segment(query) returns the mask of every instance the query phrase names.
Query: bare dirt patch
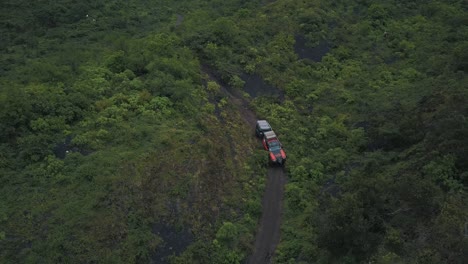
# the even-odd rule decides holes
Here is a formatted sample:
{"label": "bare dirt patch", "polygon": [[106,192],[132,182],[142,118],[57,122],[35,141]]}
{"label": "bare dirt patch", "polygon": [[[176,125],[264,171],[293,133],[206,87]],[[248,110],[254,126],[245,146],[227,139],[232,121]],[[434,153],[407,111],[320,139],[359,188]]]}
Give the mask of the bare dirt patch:
{"label": "bare dirt patch", "polygon": [[249,75],[245,74],[244,73],[241,77],[244,82],[245,82],[244,89],[251,97],[265,96],[269,96],[278,97],[282,100],[284,99],[284,93],[280,90],[272,85],[271,85],[264,81],[262,77],[260,75],[256,74]]}
{"label": "bare dirt patch", "polygon": [[330,43],[325,41],[320,41],[317,46],[313,47],[309,46],[308,44],[309,44],[305,37],[301,35],[297,35],[295,38],[295,42],[294,49],[296,53],[300,59],[307,59],[315,62],[319,62],[321,61],[323,56],[324,56],[330,51],[331,47]]}
{"label": "bare dirt patch", "polygon": [[150,263],[159,263],[161,264],[168,263],[168,257],[174,255],[178,255],[184,251],[187,247],[193,240],[193,235],[188,230],[184,230],[178,231],[172,227],[168,225],[162,224],[155,224],[152,228],[152,232],[157,235],[163,240],[162,244],[158,247],[157,251],[152,255]]}

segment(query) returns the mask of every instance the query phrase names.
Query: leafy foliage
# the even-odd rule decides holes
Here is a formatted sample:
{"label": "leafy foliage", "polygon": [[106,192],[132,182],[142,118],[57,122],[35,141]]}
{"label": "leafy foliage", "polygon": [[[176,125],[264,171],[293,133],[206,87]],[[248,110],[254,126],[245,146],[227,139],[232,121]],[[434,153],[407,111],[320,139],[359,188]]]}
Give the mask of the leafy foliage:
{"label": "leafy foliage", "polygon": [[[118,263],[147,262],[164,253],[163,260],[173,263],[242,263],[250,253],[261,208],[260,202],[265,172],[264,152],[255,149],[251,131],[244,123],[239,109],[225,92],[226,84],[239,91],[247,84],[243,74],[256,74],[281,91],[280,96],[252,98],[252,105],[260,116],[268,119],[280,136],[288,154],[288,182],[285,192],[285,207],[281,240],[275,256],[276,263],[463,263],[468,246],[462,231],[468,218],[467,105],[467,10],[464,1],[240,1],[112,1],[19,1],[1,4],[0,106],[0,257],[1,263],[38,262],[105,262]],[[160,224],[191,232],[190,245],[165,253],[167,237],[155,231]],[[296,51],[298,42],[315,53],[312,59],[299,57]],[[216,79],[203,73],[208,68],[216,73]]]}

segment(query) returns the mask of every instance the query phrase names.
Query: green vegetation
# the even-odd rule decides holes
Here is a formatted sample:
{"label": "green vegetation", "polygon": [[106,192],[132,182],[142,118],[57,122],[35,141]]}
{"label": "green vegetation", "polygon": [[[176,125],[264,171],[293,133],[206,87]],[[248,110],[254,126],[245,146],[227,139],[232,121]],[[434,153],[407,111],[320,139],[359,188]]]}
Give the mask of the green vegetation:
{"label": "green vegetation", "polygon": [[[189,260],[190,249],[203,244],[211,249],[197,258],[202,264],[213,258],[209,252],[217,250],[217,258],[243,259],[249,251],[260,212],[260,203],[265,171],[262,158],[256,150],[250,129],[242,119],[236,106],[228,102],[222,92],[203,85],[208,77],[200,71],[200,61],[195,53],[184,44],[185,40],[173,32],[177,10],[196,8],[205,9],[194,4],[161,1],[152,4],[135,1],[71,2],[48,3],[23,1],[16,5],[6,5],[2,10],[2,37],[0,112],[0,181],[0,263],[81,263],[85,262],[124,263],[147,262],[156,257],[168,258],[172,253],[177,254],[191,244],[186,254]],[[186,243],[171,251],[173,245],[167,245],[165,232],[154,232],[161,229],[183,237]],[[169,254],[160,255],[165,249]]]}
{"label": "green vegetation", "polygon": [[[459,1],[426,3],[413,1],[346,1],[327,3],[320,1],[299,6],[294,1],[276,1],[266,13],[269,17],[290,12],[296,14],[287,30],[281,30],[258,51],[269,56],[255,58],[256,68],[265,78],[285,91],[286,99],[281,103],[259,98],[254,101],[257,111],[270,120],[280,134],[289,156],[288,168],[290,181],[286,189],[286,215],[283,223],[282,240],[275,259],[279,263],[452,263],[462,263],[468,253],[468,241],[462,232],[468,216],[467,178],[468,92],[467,68],[461,60],[468,52],[465,46],[468,38],[466,5]],[[317,45],[319,41],[328,41],[332,46],[331,51],[318,62],[294,59],[292,42],[294,34],[305,35],[311,45]],[[270,63],[275,54],[280,62]],[[276,7],[283,10],[275,14]]]}
{"label": "green vegetation", "polygon": [[[0,20],[0,184],[0,263],[148,263],[166,248],[164,233],[154,232],[164,227],[176,235],[189,233],[188,246],[176,249],[167,259],[170,263],[241,263],[250,254],[260,213],[267,159],[254,139],[252,129],[243,121],[239,107],[231,102],[220,86],[221,82],[239,90],[244,84],[243,73],[258,74],[268,83],[284,91],[284,99],[268,97],[252,98],[252,104],[259,116],[267,118],[280,136],[288,154],[288,182],[285,192],[285,210],[281,238],[275,257],[276,263],[462,263],[468,253],[468,240],[463,233],[468,217],[468,121],[468,13],[465,1],[382,1],[243,1],[239,0],[183,1],[114,1],[19,1],[2,4]],[[331,50],[319,62],[298,58],[294,46],[298,35],[303,36],[309,48],[325,43]],[[220,75],[216,81],[204,72],[205,66]]]}

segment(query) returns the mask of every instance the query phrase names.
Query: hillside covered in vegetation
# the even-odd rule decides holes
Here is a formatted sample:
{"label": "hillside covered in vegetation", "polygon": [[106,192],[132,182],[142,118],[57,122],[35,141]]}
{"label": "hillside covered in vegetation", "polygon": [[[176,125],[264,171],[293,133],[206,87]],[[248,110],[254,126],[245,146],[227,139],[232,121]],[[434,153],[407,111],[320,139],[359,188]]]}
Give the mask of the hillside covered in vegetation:
{"label": "hillside covered in vegetation", "polygon": [[243,115],[244,107],[232,101],[226,89],[241,93],[260,118],[267,118],[279,135],[288,154],[286,183],[280,242],[273,259],[275,263],[461,263],[468,258],[468,4],[463,0],[404,1],[400,0],[300,1],[226,0],[82,1],[21,1],[0,3],[0,263],[244,263],[251,254],[260,215],[268,159]]}

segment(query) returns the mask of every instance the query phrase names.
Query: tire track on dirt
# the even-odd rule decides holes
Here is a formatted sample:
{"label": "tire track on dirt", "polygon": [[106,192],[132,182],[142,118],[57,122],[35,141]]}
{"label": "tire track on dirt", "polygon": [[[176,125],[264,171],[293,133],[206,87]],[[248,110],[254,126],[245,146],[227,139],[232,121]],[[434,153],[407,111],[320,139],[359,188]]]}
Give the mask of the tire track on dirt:
{"label": "tire track on dirt", "polygon": [[286,182],[286,175],[282,167],[270,167],[268,170],[268,176],[265,191],[262,202],[262,215],[259,228],[257,232],[255,245],[253,253],[249,259],[248,263],[253,264],[263,264],[270,263],[280,238],[280,226],[283,206],[282,205],[284,191],[284,187]]}
{"label": "tire track on dirt", "polygon": [[[252,255],[248,258],[247,263],[254,264],[270,264],[277,245],[280,239],[280,227],[283,208],[283,203],[284,187],[286,183],[286,174],[283,167],[268,167],[267,180],[264,194],[262,200],[262,214],[256,235],[254,247]],[[254,131],[257,118],[254,112],[249,108],[249,104],[239,91],[232,89],[226,86],[217,78],[215,73],[205,66],[202,71],[207,74],[209,79],[216,81],[221,87],[221,92],[227,96],[231,102],[239,107],[241,114],[244,119]]]}

